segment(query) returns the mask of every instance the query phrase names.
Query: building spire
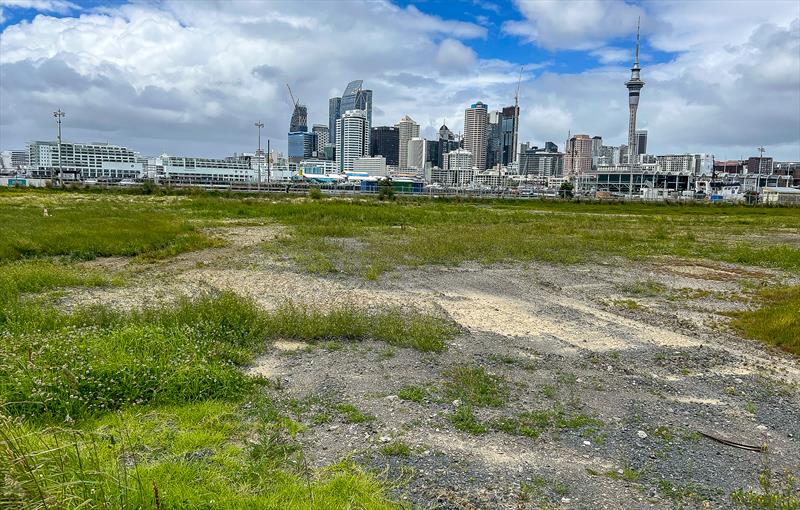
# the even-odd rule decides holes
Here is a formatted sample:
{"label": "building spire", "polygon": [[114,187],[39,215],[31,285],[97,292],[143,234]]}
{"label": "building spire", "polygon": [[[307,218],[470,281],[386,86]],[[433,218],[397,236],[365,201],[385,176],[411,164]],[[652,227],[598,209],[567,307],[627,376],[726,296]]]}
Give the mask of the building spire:
{"label": "building spire", "polygon": [[637,37],[636,41],[635,62],[635,66],[638,67],[639,65],[639,56],[640,34],[640,16],[637,20]]}

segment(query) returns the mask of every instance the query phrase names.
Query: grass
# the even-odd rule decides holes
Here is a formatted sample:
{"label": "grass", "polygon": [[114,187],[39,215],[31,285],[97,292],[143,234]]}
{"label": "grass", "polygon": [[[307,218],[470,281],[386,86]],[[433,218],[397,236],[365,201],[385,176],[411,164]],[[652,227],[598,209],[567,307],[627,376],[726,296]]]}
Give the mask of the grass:
{"label": "grass", "polygon": [[749,510],[800,510],[800,494],[798,490],[798,480],[791,472],[775,473],[768,469],[764,469],[759,475],[759,482],[760,492],[750,490],[738,489],[731,494],[730,498],[736,509]]}
{"label": "grass", "polygon": [[619,300],[613,300],[612,302],[615,306],[629,310],[636,310],[644,308],[638,302],[632,299],[621,299]]}
{"label": "grass", "polygon": [[333,340],[349,341],[366,338],[383,341],[392,346],[413,348],[425,352],[441,352],[446,350],[447,343],[456,333],[456,328],[452,323],[443,319],[426,315],[405,313],[397,309],[384,309],[371,312],[352,307],[341,306],[322,311],[287,303],[274,311],[269,320],[269,328],[273,335],[311,342],[321,342]]}
{"label": "grass", "polygon": [[757,294],[760,306],[757,310],[732,313],[733,319],[731,325],[743,336],[773,345],[796,356],[800,356],[800,314],[796,311],[800,310],[800,286],[763,289]]}
{"label": "grass", "polygon": [[404,442],[400,440],[396,440],[383,445],[380,450],[383,455],[387,456],[406,457],[410,456],[411,452],[411,448]]}
{"label": "grass", "polygon": [[353,405],[346,403],[342,403],[337,405],[336,406],[336,410],[341,413],[345,422],[352,424],[363,423],[375,420],[375,417],[369,414],[363,412]]}
{"label": "grass", "polygon": [[418,403],[423,403],[426,398],[428,398],[428,392],[426,388],[421,386],[416,386],[410,385],[402,388],[397,392],[398,397],[403,400],[410,401]]}
{"label": "grass", "polygon": [[531,411],[522,412],[513,417],[496,420],[492,421],[492,427],[508,434],[523,436],[537,439],[544,431],[555,430],[578,430],[599,427],[604,425],[602,421],[582,414],[569,414],[561,409],[551,409],[553,410]]}
{"label": "grass", "polygon": [[506,403],[509,392],[507,383],[502,377],[488,373],[483,367],[460,365],[444,371],[445,380],[444,391],[447,398],[453,400],[458,400],[465,404],[472,406],[481,406],[500,407]]}
{"label": "grass", "polygon": [[[185,216],[169,209],[169,202],[161,199],[113,196],[94,196],[82,194],[3,192],[0,198],[0,261],[47,256],[66,256],[78,259],[91,259],[104,256],[136,256],[144,261],[165,258],[183,252],[219,245],[219,242],[199,232]],[[48,207],[49,217],[43,217],[43,207]]]}
{"label": "grass", "polygon": [[460,404],[455,411],[449,418],[450,421],[456,429],[465,432],[475,435],[485,434],[488,430],[488,427],[478,421],[474,414],[472,406],[467,404]]}

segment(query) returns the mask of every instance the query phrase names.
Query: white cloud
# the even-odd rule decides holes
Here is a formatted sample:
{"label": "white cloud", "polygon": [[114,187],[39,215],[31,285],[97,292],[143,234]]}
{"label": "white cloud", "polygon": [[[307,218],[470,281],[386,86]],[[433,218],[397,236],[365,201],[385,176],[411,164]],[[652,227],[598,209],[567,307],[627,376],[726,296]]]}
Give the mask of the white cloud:
{"label": "white cloud", "polygon": [[642,8],[636,5],[629,4],[621,0],[572,0],[568,1],[548,0],[515,0],[515,4],[526,19],[522,21],[511,21],[504,24],[503,31],[550,49],[566,49],[585,50],[594,48],[613,38],[633,33],[636,29],[637,17],[645,15]]}
{"label": "white cloud", "polygon": [[61,14],[66,14],[74,10],[80,10],[79,6],[67,0],[0,0],[0,6],[12,8],[32,9],[44,12],[53,12]]}
{"label": "white cloud", "polygon": [[603,64],[627,62],[633,62],[634,59],[633,50],[629,48],[607,47],[603,47],[591,51],[590,54],[597,57],[598,61]]}

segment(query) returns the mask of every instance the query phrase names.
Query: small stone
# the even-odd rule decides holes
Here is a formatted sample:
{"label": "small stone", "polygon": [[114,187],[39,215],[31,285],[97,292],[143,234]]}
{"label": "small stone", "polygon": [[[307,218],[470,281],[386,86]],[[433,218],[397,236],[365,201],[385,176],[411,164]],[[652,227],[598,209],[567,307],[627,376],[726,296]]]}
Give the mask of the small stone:
{"label": "small stone", "polygon": [[756,428],[756,429],[761,430],[767,430],[767,426],[763,425],[758,425]]}
{"label": "small stone", "polygon": [[383,443],[389,442],[391,441],[391,437],[387,436],[380,436],[379,441]]}
{"label": "small stone", "polygon": [[584,446],[591,446],[591,442],[587,440],[584,440],[583,443]]}
{"label": "small stone", "polygon": [[566,497],[562,497],[561,500],[561,502],[566,504],[569,503],[570,503],[571,499]]}
{"label": "small stone", "polygon": [[638,430],[637,432],[637,436],[641,439],[646,439],[648,436],[646,432],[642,430]]}
{"label": "small stone", "polygon": [[458,407],[461,403],[462,402],[458,399],[457,399],[452,402],[452,404],[453,406]]}
{"label": "small stone", "polygon": [[339,425],[330,425],[328,428],[329,431],[333,431],[339,428]]}

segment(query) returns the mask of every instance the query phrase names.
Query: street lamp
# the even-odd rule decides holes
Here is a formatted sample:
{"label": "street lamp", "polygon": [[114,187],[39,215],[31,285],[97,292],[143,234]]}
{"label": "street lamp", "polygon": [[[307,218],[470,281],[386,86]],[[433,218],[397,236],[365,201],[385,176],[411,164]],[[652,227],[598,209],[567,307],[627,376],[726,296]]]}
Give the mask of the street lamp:
{"label": "street lamp", "polygon": [[65,116],[65,112],[64,112],[59,109],[55,112],[52,113],[56,120],[58,128],[58,138],[57,136],[58,144],[58,180],[63,187],[62,170],[61,145],[61,125],[62,121],[61,118]]}
{"label": "street lamp", "polygon": [[260,158],[262,157],[261,144],[261,129],[265,126],[261,121],[257,121],[254,125],[258,128],[258,149],[257,153],[258,163],[258,177],[257,190],[260,191],[261,177],[261,168],[262,164]]}

